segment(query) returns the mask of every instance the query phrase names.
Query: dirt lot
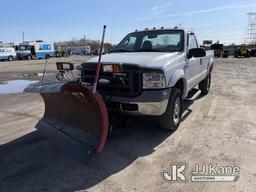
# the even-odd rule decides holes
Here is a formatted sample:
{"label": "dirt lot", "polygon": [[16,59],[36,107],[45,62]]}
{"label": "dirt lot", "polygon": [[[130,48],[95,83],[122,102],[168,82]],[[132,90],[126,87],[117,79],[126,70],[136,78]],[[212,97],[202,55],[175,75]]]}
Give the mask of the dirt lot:
{"label": "dirt lot", "polygon": [[[124,135],[115,135],[110,138],[103,153],[96,155],[90,163],[86,166],[78,162],[57,148],[46,138],[33,128],[43,113],[44,107],[41,97],[36,94],[18,94],[0,95],[0,191],[109,191],[195,191],[193,192],[204,191],[210,192],[221,191],[253,192],[256,188],[256,104],[256,58],[242,59],[216,59],[212,82],[212,88],[210,94],[193,102],[185,102],[186,107],[184,112],[183,121],[179,129],[173,133],[162,131],[152,121],[140,121]],[[161,170],[166,170],[171,162],[187,162],[191,169],[195,163],[214,163],[225,166],[240,166],[240,179],[236,182],[227,182],[223,183],[207,182],[167,183],[160,177]],[[36,72],[42,72],[44,60],[37,61],[0,62],[0,81],[12,79],[28,78],[37,79]],[[87,57],[73,57],[66,59],[78,64],[88,59]],[[58,59],[49,60],[50,71],[54,71],[54,64]]]}

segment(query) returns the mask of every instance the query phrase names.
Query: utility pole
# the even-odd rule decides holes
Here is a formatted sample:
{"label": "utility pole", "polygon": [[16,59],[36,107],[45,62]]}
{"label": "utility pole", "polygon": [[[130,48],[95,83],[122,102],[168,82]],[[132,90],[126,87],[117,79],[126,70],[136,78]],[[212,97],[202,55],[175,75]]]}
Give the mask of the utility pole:
{"label": "utility pole", "polygon": [[23,43],[25,40],[24,35],[24,31],[22,31],[22,35]]}
{"label": "utility pole", "polygon": [[248,37],[249,44],[255,45],[256,43],[256,12],[250,12],[247,14],[249,18],[248,25],[248,33],[249,39]]}
{"label": "utility pole", "polygon": [[83,38],[84,36],[84,43],[86,46],[86,36],[84,34]]}

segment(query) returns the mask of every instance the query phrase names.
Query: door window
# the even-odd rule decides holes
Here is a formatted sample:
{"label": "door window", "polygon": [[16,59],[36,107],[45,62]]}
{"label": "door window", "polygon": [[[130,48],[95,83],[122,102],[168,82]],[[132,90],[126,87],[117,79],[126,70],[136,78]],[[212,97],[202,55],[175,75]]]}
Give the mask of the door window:
{"label": "door window", "polygon": [[189,47],[188,45],[189,50],[194,48],[198,48],[197,39],[196,41],[195,35],[189,35]]}

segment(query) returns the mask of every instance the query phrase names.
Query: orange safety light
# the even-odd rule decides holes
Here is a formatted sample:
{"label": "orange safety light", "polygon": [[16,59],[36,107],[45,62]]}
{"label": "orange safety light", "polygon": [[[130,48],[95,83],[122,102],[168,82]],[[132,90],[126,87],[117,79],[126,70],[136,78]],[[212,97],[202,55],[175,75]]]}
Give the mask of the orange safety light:
{"label": "orange safety light", "polygon": [[118,64],[114,64],[113,67],[113,73],[121,73],[121,66]]}

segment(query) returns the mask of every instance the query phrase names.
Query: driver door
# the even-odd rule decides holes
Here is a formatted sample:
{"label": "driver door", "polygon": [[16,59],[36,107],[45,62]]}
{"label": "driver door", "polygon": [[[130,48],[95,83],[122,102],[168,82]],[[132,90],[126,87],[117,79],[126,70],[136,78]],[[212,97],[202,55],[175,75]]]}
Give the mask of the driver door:
{"label": "driver door", "polygon": [[[188,59],[188,62],[185,68],[186,78],[187,76],[188,82],[188,86],[189,90],[193,89],[201,80],[202,64],[202,58],[197,58],[191,57],[193,58]],[[196,38],[194,34],[190,34],[188,37],[188,50],[195,48],[198,48],[198,44]]]}

